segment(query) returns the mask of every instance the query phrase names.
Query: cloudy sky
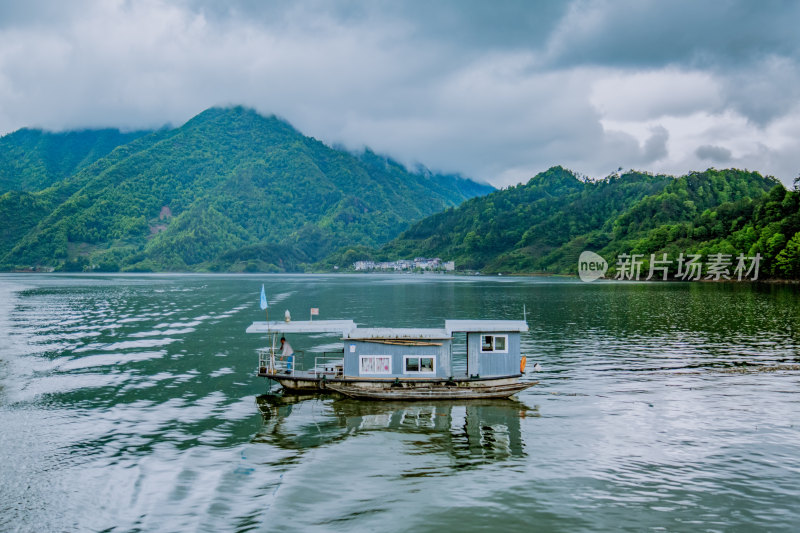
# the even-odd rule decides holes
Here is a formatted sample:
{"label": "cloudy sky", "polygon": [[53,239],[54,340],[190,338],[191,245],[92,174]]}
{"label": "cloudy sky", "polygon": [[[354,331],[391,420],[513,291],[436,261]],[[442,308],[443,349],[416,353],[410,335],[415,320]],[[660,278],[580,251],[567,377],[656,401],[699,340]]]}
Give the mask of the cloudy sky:
{"label": "cloudy sky", "polygon": [[420,163],[439,171],[456,172],[500,186],[517,183],[557,163],[596,179],[623,167],[677,175],[707,168],[747,168],[776,176],[789,186],[800,171],[800,2],[618,0],[598,1],[361,1],[240,1],[0,0],[0,135],[28,126],[56,130],[90,127],[146,128],[180,124],[213,105],[242,104],[285,118],[306,135],[355,150],[367,146],[410,165]]}

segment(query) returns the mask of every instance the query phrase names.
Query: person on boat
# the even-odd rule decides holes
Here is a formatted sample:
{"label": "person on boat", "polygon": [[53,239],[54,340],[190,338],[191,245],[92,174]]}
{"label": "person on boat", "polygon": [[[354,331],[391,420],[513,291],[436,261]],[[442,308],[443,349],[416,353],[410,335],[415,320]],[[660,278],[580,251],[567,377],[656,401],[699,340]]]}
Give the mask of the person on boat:
{"label": "person on boat", "polygon": [[293,356],[294,352],[290,344],[286,341],[285,337],[281,337],[280,341],[281,345],[281,358],[286,359],[287,363],[287,368],[290,372],[292,370],[293,360]]}

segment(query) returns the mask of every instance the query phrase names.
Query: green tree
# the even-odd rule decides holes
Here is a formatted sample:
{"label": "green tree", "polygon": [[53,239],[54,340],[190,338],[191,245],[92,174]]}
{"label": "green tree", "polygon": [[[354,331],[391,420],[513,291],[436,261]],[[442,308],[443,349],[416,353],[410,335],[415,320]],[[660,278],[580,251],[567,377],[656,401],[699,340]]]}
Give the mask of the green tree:
{"label": "green tree", "polygon": [[777,255],[776,260],[777,271],[784,277],[790,279],[800,279],[800,231],[790,239],[783,250]]}

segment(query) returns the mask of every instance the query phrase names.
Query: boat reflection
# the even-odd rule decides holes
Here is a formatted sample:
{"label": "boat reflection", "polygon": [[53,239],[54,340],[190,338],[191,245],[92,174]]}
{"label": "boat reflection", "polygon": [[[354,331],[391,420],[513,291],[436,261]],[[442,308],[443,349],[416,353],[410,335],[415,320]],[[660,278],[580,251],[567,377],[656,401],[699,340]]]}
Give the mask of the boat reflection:
{"label": "boat reflection", "polygon": [[334,443],[365,432],[396,432],[419,435],[424,438],[415,439],[414,443],[418,451],[424,453],[444,454],[452,459],[455,467],[459,468],[526,456],[520,427],[522,418],[539,417],[538,406],[533,408],[516,399],[420,402],[371,402],[348,399],[333,399],[329,396],[264,395],[256,399],[265,425],[252,441],[269,443],[284,449],[301,450]]}

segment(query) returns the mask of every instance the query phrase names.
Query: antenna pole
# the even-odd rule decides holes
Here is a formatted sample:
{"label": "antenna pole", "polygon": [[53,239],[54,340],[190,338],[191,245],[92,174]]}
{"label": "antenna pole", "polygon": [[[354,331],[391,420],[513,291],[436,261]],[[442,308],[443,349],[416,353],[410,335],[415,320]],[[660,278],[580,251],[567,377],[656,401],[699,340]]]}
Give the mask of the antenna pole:
{"label": "antenna pole", "polygon": [[268,305],[265,309],[266,313],[267,327],[268,340],[271,341],[270,354],[270,371],[274,373],[274,337],[272,337],[269,320],[268,315]]}

